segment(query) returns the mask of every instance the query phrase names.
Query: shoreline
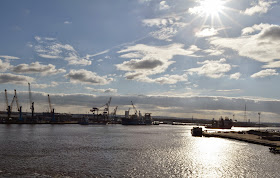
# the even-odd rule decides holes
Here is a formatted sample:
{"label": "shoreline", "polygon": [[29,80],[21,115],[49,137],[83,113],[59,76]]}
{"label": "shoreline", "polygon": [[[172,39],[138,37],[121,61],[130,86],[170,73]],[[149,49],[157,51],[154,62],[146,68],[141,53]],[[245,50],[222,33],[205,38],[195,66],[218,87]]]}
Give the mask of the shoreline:
{"label": "shoreline", "polygon": [[271,147],[280,147],[280,141],[274,141],[261,138],[261,136],[253,134],[250,134],[246,132],[213,132],[215,133],[206,132],[204,131],[202,135],[205,137],[216,137],[230,139],[247,142]]}

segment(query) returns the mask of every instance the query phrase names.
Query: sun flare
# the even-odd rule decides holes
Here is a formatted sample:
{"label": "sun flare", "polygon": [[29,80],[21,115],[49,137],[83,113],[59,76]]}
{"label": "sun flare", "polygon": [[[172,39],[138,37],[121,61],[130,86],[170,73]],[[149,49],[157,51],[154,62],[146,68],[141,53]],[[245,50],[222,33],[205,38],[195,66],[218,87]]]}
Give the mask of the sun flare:
{"label": "sun flare", "polygon": [[226,3],[222,0],[204,0],[200,2],[201,9],[203,13],[207,16],[211,16],[218,15],[223,9],[223,4]]}

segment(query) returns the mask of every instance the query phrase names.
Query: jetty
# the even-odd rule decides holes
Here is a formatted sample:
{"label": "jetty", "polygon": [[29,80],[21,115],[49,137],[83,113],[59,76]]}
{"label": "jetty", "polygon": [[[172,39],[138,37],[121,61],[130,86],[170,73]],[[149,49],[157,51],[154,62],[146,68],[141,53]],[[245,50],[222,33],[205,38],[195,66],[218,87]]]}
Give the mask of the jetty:
{"label": "jetty", "polygon": [[208,137],[215,137],[231,139],[242,141],[246,142],[251,143],[268,146],[273,147],[280,147],[280,137],[279,133],[265,132],[256,131],[250,130],[252,131],[242,132],[207,132],[205,131],[203,132],[203,136]]}

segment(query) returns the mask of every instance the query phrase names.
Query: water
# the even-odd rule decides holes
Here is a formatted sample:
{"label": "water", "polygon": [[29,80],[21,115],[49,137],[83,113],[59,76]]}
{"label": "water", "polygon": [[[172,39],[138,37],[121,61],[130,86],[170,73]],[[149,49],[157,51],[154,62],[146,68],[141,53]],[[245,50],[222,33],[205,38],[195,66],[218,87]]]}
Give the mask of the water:
{"label": "water", "polygon": [[118,125],[96,126],[66,125],[0,125],[0,177],[280,177],[280,155],[273,154],[268,151],[268,147],[231,140],[218,138],[192,137],[190,133],[191,126],[173,126],[169,125],[149,126],[126,126]]}

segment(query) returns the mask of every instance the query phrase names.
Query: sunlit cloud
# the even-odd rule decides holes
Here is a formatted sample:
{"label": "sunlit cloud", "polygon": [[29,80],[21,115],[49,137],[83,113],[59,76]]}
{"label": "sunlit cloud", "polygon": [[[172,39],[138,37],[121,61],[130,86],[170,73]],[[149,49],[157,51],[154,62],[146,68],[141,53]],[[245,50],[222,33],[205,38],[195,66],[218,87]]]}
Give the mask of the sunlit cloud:
{"label": "sunlit cloud", "polygon": [[250,76],[253,78],[264,78],[270,76],[276,76],[280,74],[274,69],[264,69],[266,70],[262,70]]}
{"label": "sunlit cloud", "polygon": [[242,90],[238,89],[230,89],[228,90],[217,90],[215,91],[222,92],[238,92]]}
{"label": "sunlit cloud", "polygon": [[16,73],[39,73],[39,74],[44,76],[47,75],[53,75],[61,73],[65,73],[67,71],[64,69],[56,69],[56,67],[55,66],[51,64],[45,65],[41,64],[38,62],[34,62],[30,64],[22,64],[15,66],[12,67],[11,70]]}
{"label": "sunlit cloud", "polygon": [[221,49],[211,47],[208,49],[203,50],[204,53],[206,53],[211,56],[219,56],[223,54],[224,54],[225,51]]}
{"label": "sunlit cloud", "polygon": [[207,60],[203,62],[199,62],[197,63],[203,66],[196,68],[192,68],[187,70],[188,74],[192,75],[195,74],[206,76],[212,78],[220,78],[226,75],[224,74],[228,72],[232,69],[230,68],[232,68],[230,64],[226,64],[226,59],[223,58],[218,61],[212,60]]}
{"label": "sunlit cloud", "polygon": [[10,68],[10,64],[7,60],[6,62],[1,60],[0,58],[0,71],[3,72],[4,72]]}
{"label": "sunlit cloud", "polygon": [[40,84],[34,83],[30,84],[32,85],[32,88],[38,88],[42,89],[47,88],[54,87],[58,86],[58,83],[53,81],[53,82],[50,83],[52,84]]}
{"label": "sunlit cloud", "polygon": [[200,37],[205,37],[214,36],[218,34],[218,30],[217,30],[213,28],[206,28],[202,29],[202,30],[195,33],[195,36]]}
{"label": "sunlit cloud", "polygon": [[280,68],[280,61],[279,60],[277,61],[270,62],[267,64],[262,66],[262,68]]}
{"label": "sunlit cloud", "polygon": [[[143,44],[139,44],[134,46],[130,46],[125,49],[118,52],[119,53],[126,53],[130,56],[138,57],[138,59],[132,59],[116,65],[118,70],[127,71],[125,75],[127,79],[132,79],[144,81],[148,76],[165,72],[168,67],[176,61],[170,61],[175,55],[192,56],[196,56],[195,53],[200,50],[197,46],[193,45],[187,49],[183,49],[183,44],[174,44],[166,46],[148,46]],[[154,79],[150,79],[146,82],[153,80]],[[129,56],[123,56],[126,58]]]}
{"label": "sunlit cloud", "polygon": [[85,58],[80,57],[78,53],[74,48],[74,47],[68,44],[63,44],[59,42],[54,38],[45,38],[37,36],[35,36],[35,41],[36,39],[37,43],[34,47],[36,53],[37,51],[37,55],[43,58],[54,59],[63,59],[67,61],[71,65],[81,65],[85,66],[87,65],[91,65],[91,61]]}
{"label": "sunlit cloud", "polygon": [[241,73],[238,72],[230,75],[230,79],[234,79],[237,80],[241,77]]}
{"label": "sunlit cloud", "polygon": [[21,59],[19,58],[14,56],[0,55],[0,59],[8,60]]}
{"label": "sunlit cloud", "polygon": [[181,29],[187,25],[188,25],[187,23],[183,22],[182,21],[182,17],[175,15],[171,16],[162,18],[146,19],[142,20],[142,22],[144,26],[153,27],[157,27],[158,29],[154,31],[150,32],[150,34],[153,38],[161,40],[170,41],[172,41],[172,37],[174,37],[179,31]]}
{"label": "sunlit cloud", "polygon": [[279,59],[280,43],[280,26],[276,25],[261,24],[259,25],[255,25],[251,28],[243,28],[241,37],[233,38],[229,38],[213,37],[208,40],[211,44],[221,48],[229,48],[237,51],[240,56],[248,57],[256,60],[262,62],[272,62],[276,59]]}
{"label": "sunlit cloud", "polygon": [[70,21],[64,21],[64,24],[72,24],[72,22]]}
{"label": "sunlit cloud", "polygon": [[108,84],[113,81],[113,79],[106,76],[100,76],[93,72],[82,69],[78,70],[70,70],[70,72],[69,73],[65,75],[65,77],[70,79],[70,82],[75,83],[79,83],[95,85],[104,85]]}
{"label": "sunlit cloud", "polygon": [[272,4],[277,3],[277,1],[267,0],[259,0],[257,3],[255,2],[252,3],[252,7],[246,9],[246,10],[240,12],[243,14],[251,16],[255,14],[262,14],[267,13],[270,8],[271,8]]}
{"label": "sunlit cloud", "polygon": [[17,75],[9,73],[0,73],[0,84],[14,84],[25,85],[29,82],[33,82],[35,79],[31,77],[22,75]]}
{"label": "sunlit cloud", "polygon": [[170,7],[167,3],[166,1],[161,1],[160,4],[159,9],[162,10],[168,10]]}
{"label": "sunlit cloud", "polygon": [[86,87],[86,89],[92,91],[90,92],[104,93],[118,93],[116,92],[119,90],[110,88],[106,89],[99,89],[88,87]]}

